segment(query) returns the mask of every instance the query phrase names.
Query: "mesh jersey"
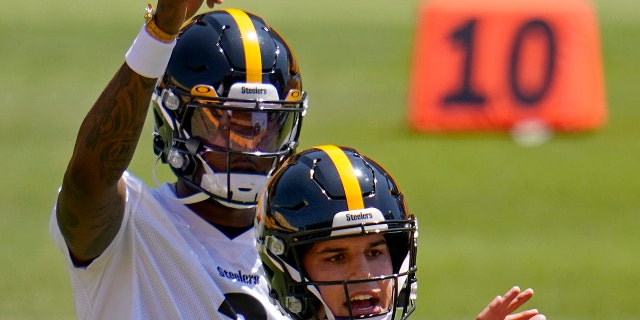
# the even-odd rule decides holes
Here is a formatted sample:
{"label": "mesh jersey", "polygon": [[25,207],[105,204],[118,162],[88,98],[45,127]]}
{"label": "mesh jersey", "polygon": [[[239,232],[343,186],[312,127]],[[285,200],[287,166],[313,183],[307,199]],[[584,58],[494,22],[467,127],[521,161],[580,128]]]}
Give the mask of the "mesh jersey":
{"label": "mesh jersey", "polygon": [[56,221],[54,208],[50,226],[50,231],[59,249],[64,253],[71,280],[76,311],[78,319],[287,319],[269,301],[266,281],[263,276],[260,260],[254,244],[253,229],[231,240],[176,200],[174,194],[169,185],[164,185],[158,189],[150,189],[139,180],[125,172],[124,178],[127,186],[126,208],[122,226],[113,241],[103,254],[85,268],[74,267]]}

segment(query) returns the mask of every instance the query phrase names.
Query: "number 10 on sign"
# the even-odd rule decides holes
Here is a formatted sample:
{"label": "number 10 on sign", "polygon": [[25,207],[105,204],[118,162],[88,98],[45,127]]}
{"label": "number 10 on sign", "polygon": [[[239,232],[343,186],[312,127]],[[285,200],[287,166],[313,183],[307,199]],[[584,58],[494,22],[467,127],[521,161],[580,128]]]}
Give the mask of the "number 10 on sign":
{"label": "number 10 on sign", "polygon": [[508,130],[520,122],[533,119],[543,121],[556,130],[581,130],[594,128],[603,122],[605,114],[601,64],[595,16],[588,6],[576,0],[573,7],[561,7],[565,2],[554,2],[558,8],[536,10],[522,2],[492,11],[490,5],[474,11],[468,6],[454,6],[449,2],[435,1],[422,8],[418,22],[411,77],[409,103],[409,121],[414,128],[427,131],[472,130]]}

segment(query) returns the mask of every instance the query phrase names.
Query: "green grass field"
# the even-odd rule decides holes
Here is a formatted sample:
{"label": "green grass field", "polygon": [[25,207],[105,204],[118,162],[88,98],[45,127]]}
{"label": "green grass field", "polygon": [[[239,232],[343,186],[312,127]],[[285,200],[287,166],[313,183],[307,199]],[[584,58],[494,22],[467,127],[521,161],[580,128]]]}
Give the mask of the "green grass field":
{"label": "green grass field", "polygon": [[[504,134],[415,134],[405,125],[406,94],[418,0],[388,1],[274,1],[227,0],[226,6],[240,7],[262,15],[290,41],[301,65],[311,104],[302,133],[302,148],[327,143],[352,146],[380,161],[397,179],[407,197],[410,209],[420,217],[419,304],[415,319],[473,319],[487,302],[513,285],[535,288],[537,294],[529,305],[545,312],[549,319],[564,320],[605,319],[622,320],[639,319],[640,258],[637,249],[640,238],[640,172],[637,167],[640,159],[640,92],[636,87],[640,82],[640,2],[633,0],[597,0],[609,113],[606,127],[588,134],[556,136],[552,141],[535,148],[518,147]],[[67,2],[17,1],[4,4],[0,20],[0,147],[5,153],[0,162],[4,172],[0,187],[0,319],[73,319],[70,287],[62,258],[47,235],[50,212],[82,118],[121,62],[142,21],[144,2],[119,0],[100,4],[75,0]],[[147,128],[130,170],[152,184],[151,126]]]}

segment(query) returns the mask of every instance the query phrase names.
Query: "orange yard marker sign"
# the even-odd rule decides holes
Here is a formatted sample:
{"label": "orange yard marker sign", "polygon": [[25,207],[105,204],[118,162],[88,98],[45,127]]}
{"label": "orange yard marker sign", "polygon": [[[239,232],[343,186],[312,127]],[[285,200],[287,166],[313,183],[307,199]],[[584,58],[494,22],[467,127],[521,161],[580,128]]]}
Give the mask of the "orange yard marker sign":
{"label": "orange yard marker sign", "polygon": [[531,120],[541,121],[555,131],[575,131],[595,129],[606,121],[606,107],[598,28],[594,9],[589,2],[576,0],[431,0],[424,3],[419,10],[408,100],[408,121],[413,128],[422,131],[446,131],[509,130],[521,123]]}

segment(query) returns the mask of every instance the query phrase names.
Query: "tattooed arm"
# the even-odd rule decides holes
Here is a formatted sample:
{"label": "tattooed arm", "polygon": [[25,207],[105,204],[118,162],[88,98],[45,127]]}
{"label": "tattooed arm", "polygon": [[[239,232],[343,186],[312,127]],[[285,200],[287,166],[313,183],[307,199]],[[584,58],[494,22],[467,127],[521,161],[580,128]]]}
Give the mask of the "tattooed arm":
{"label": "tattooed arm", "polygon": [[107,86],[85,118],[80,128],[73,154],[64,177],[58,200],[57,211],[58,223],[75,263],[79,265],[86,265],[103,252],[115,236],[121,224],[124,211],[124,186],[121,181],[122,174],[130,163],[143,127],[151,96],[156,80],[140,76],[124,64]]}

